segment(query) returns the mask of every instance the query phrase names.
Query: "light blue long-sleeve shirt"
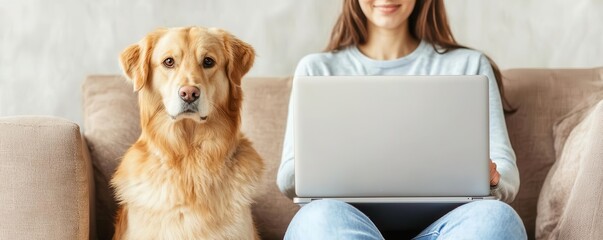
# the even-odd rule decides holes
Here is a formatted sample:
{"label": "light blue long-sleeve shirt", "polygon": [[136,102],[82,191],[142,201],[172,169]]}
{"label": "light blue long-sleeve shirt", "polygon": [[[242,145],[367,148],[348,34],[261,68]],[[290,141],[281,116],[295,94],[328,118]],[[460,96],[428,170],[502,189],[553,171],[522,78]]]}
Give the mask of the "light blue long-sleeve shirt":
{"label": "light blue long-sleeve shirt", "polygon": [[[455,49],[442,54],[437,53],[429,42],[422,41],[414,51],[408,55],[395,60],[382,61],[370,59],[361,53],[355,45],[336,52],[330,52],[311,54],[301,59],[295,71],[295,76],[302,75],[315,76],[350,75],[486,75],[489,80],[490,157],[496,164],[501,177],[497,186],[491,189],[491,194],[499,199],[508,203],[512,202],[518,192],[520,181],[514,153],[509,140],[500,96],[492,68],[485,55],[477,51],[469,49]],[[277,184],[281,192],[291,198],[295,197],[294,172],[294,161],[292,111],[292,101],[290,101],[282,158],[277,177]]]}

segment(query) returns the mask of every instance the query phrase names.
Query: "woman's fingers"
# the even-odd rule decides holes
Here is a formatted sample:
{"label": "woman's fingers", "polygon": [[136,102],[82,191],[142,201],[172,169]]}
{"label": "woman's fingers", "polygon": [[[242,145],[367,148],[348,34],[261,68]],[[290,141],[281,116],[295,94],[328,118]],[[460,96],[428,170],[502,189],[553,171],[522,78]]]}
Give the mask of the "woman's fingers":
{"label": "woman's fingers", "polygon": [[497,167],[495,163],[491,160],[490,161],[490,184],[491,186],[495,186],[499,184],[498,183],[500,179],[500,175],[498,171],[497,172]]}

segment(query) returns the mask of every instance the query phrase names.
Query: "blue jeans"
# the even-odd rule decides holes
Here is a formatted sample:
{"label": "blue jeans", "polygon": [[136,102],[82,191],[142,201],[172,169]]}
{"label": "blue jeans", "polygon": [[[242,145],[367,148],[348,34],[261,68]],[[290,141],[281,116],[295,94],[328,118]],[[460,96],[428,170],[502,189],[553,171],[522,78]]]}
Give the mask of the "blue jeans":
{"label": "blue jeans", "polygon": [[[488,239],[492,240],[501,239],[527,239],[525,228],[517,213],[510,206],[503,202],[495,200],[484,200],[468,203],[456,208],[435,222],[425,229],[413,239]],[[319,200],[310,203],[300,209],[291,222],[286,232],[285,239],[302,239],[306,240],[321,239],[385,239],[370,219],[356,208],[344,202],[332,200]]]}

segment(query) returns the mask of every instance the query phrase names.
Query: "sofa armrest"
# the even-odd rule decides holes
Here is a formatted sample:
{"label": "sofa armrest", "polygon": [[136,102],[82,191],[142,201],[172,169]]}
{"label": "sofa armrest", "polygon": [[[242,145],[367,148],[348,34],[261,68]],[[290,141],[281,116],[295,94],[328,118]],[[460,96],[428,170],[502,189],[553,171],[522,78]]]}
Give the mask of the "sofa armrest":
{"label": "sofa armrest", "polygon": [[89,239],[91,206],[91,163],[78,125],[67,120],[51,117],[28,117],[0,117],[0,239]]}
{"label": "sofa armrest", "polygon": [[603,239],[603,205],[603,171],[603,100],[597,104],[594,110],[592,124],[587,136],[589,144],[584,152],[584,157],[581,162],[571,194],[565,207],[565,212],[559,223],[559,232],[558,239]]}

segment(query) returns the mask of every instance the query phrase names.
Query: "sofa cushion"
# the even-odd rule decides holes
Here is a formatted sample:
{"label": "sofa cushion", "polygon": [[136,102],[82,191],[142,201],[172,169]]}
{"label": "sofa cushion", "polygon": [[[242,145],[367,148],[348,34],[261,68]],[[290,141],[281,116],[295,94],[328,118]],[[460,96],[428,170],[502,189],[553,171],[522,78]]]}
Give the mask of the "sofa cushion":
{"label": "sofa cushion", "polygon": [[140,134],[139,117],[136,94],[132,92],[132,88],[123,77],[116,76],[91,76],[82,85],[84,113],[84,135],[88,144],[93,166],[96,199],[95,206],[97,235],[99,239],[111,239],[114,231],[113,225],[116,206],[112,191],[109,187],[109,182],[125,151],[133,144]]}
{"label": "sofa cushion", "polygon": [[[122,77],[114,76],[90,76],[83,85],[84,105],[85,137],[88,142],[94,166],[97,200],[97,224],[99,239],[110,239],[113,233],[113,217],[116,207],[112,192],[107,185],[122,156],[130,145],[134,143],[140,133],[139,118],[136,96],[132,91],[132,87]],[[263,158],[265,162],[265,172],[258,190],[259,195],[253,208],[255,222],[263,239],[282,239],[287,226],[298,207],[280,193],[276,185],[276,172],[279,165],[291,82],[291,78],[245,78],[242,82],[244,96],[242,118],[242,130],[253,143],[255,148]]]}
{"label": "sofa cushion", "polygon": [[91,190],[91,169],[90,162],[84,149],[79,127],[71,121],[53,117],[4,117],[0,119],[0,239],[89,239],[89,229]]}
{"label": "sofa cushion", "polygon": [[567,113],[577,105],[592,94],[603,90],[603,67],[593,69],[515,69],[503,71],[503,80],[507,96],[512,105],[518,107],[517,113],[506,115],[506,120],[510,139],[516,154],[521,181],[519,193],[511,205],[516,209],[523,220],[529,236],[534,237],[537,202],[541,187],[548,172],[555,160],[554,141],[552,129],[554,122]]}
{"label": "sofa cushion", "polygon": [[538,201],[536,225],[536,239],[557,239],[559,232],[558,223],[564,216],[568,199],[572,193],[573,186],[582,163],[587,156],[586,151],[592,144],[593,138],[589,138],[590,130],[595,120],[601,120],[594,110],[598,102],[603,98],[603,94],[597,94],[580,105],[555,124],[554,131],[555,143],[556,161],[551,168],[544,182]]}

